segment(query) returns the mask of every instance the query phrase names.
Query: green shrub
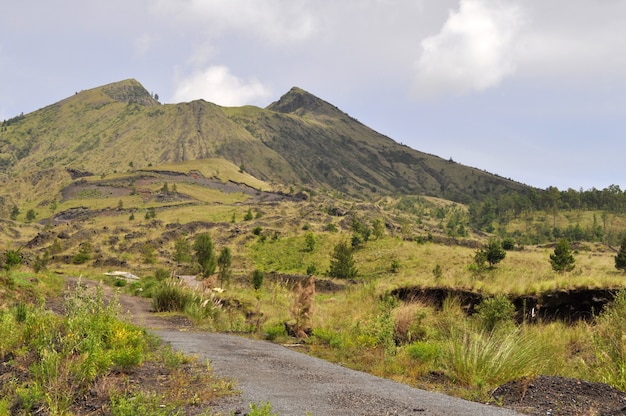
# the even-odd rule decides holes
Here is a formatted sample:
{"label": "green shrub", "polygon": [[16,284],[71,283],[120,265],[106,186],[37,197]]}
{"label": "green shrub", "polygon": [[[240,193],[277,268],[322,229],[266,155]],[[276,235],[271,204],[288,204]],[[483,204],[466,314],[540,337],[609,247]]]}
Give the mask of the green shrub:
{"label": "green shrub", "polygon": [[308,267],[307,265],[306,274],[310,276],[311,275],[316,275],[317,273],[317,268],[315,264],[310,264]]}
{"label": "green shrub", "polygon": [[439,356],[440,352],[440,347],[437,343],[422,341],[416,341],[406,346],[406,351],[409,356],[414,359],[424,362],[430,362],[435,360]]}
{"label": "green shrub", "polygon": [[500,327],[510,326],[510,325],[514,324],[515,307],[507,297],[503,296],[495,296],[497,297],[485,299],[477,308],[478,312],[476,316],[477,321],[482,329],[490,332],[495,330]]}
{"label": "green shrub", "polygon": [[358,273],[353,257],[352,248],[348,246],[345,242],[341,242],[336,245],[332,256],[328,273],[331,277],[348,279],[357,277]]}
{"label": "green shrub", "polygon": [[127,283],[125,279],[116,279],[114,282],[114,286],[117,287],[124,287],[128,284]]}
{"label": "green shrub", "polygon": [[317,338],[320,342],[329,346],[333,348],[340,348],[343,346],[343,342],[341,334],[337,332],[330,329],[320,328],[314,328],[312,332],[313,336]]}
{"label": "green shrub", "polygon": [[248,414],[248,416],[279,416],[278,412],[277,414],[272,412],[272,408],[269,402],[268,402],[261,405],[261,404],[250,403],[249,408],[250,406],[250,412],[246,414]]}
{"label": "green shrub", "polygon": [[505,238],[502,242],[502,248],[505,250],[510,251],[515,249],[515,240],[511,238]]}
{"label": "green shrub", "polygon": [[173,407],[163,405],[163,398],[154,394],[139,394],[132,397],[120,396],[111,397],[111,416],[133,416],[140,415],[163,416],[171,415],[173,411]]}
{"label": "green shrub", "polygon": [[267,340],[272,341],[276,340],[277,338],[286,336],[287,334],[284,323],[277,323],[279,324],[270,325],[266,327],[265,327],[264,331],[266,335],[267,336],[265,336]]}
{"label": "green shrub", "polygon": [[29,309],[27,304],[23,302],[20,302],[16,305],[15,310],[15,317],[16,321],[20,323],[25,322],[28,315],[28,309]]}
{"label": "green shrub", "polygon": [[22,264],[23,258],[20,250],[15,250],[9,249],[5,251],[4,267],[7,271],[17,266]]}
{"label": "green shrub", "polygon": [[260,270],[256,269],[253,273],[252,280],[253,286],[255,290],[259,290],[261,287],[263,283],[264,277],[264,273]]}

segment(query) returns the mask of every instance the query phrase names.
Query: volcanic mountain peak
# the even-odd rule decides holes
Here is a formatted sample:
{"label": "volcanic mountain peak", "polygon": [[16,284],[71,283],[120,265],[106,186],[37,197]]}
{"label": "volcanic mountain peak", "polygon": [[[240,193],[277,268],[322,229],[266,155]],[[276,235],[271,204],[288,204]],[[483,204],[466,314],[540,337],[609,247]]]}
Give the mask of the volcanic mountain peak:
{"label": "volcanic mountain peak", "polygon": [[316,115],[335,116],[346,116],[346,114],[333,105],[298,87],[293,87],[277,101],[269,105],[266,109],[277,112],[297,115],[302,116],[310,114]]}
{"label": "volcanic mountain peak", "polygon": [[113,83],[100,87],[103,92],[115,101],[130,103],[132,102],[148,106],[158,105],[159,103],[139,82],[134,79],[129,79],[122,81]]}

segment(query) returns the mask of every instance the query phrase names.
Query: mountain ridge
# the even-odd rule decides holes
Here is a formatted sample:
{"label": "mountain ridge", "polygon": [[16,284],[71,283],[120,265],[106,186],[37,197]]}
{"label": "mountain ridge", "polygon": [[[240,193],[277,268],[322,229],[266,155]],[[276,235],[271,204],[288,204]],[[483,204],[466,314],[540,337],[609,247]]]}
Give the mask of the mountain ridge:
{"label": "mountain ridge", "polygon": [[[129,79],[82,91],[58,102],[26,115],[0,131],[0,174],[6,187],[11,178],[25,177],[36,171],[74,169],[101,175],[163,164],[210,158],[224,158],[262,181],[284,185],[335,190],[349,195],[369,198],[376,195],[403,194],[420,194],[441,197],[460,202],[469,202],[512,191],[529,191],[528,186],[407,147],[357,121],[335,106],[298,87],[293,87],[276,101],[265,108],[251,106],[223,107],[203,100],[174,104],[160,104],[137,80]],[[15,198],[5,188],[5,199]],[[65,182],[71,181],[68,173]]]}

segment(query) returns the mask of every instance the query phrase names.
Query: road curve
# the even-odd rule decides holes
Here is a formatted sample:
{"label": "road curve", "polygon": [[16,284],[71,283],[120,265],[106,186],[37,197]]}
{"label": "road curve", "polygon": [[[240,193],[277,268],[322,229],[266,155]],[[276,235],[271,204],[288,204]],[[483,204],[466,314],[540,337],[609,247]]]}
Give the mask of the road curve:
{"label": "road curve", "polygon": [[451,415],[502,416],[519,414],[507,409],[471,402],[437,393],[420,390],[405,385],[339,366],[276,344],[225,334],[182,331],[170,329],[154,329],[150,331],[172,345],[175,349],[198,356],[202,360],[209,360],[213,369],[218,375],[235,381],[242,395],[227,399],[217,405],[215,411],[227,414],[244,415],[249,409],[248,404],[270,402],[273,410],[283,416],[304,416],[308,414],[315,416],[340,415],[353,416],[436,416]]}

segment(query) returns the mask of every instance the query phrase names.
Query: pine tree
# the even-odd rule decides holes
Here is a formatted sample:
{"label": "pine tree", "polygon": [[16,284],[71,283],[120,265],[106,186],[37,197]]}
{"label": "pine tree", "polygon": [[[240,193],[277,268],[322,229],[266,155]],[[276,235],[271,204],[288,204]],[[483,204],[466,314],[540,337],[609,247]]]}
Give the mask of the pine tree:
{"label": "pine tree", "polygon": [[198,262],[203,277],[208,277],[214,273],[217,265],[217,261],[214,250],[212,239],[208,233],[202,233],[196,237],[193,248],[194,248],[196,259]]}
{"label": "pine tree", "polygon": [[506,256],[506,251],[504,250],[500,241],[495,239],[490,239],[486,251],[486,259],[490,266],[490,268],[493,268],[495,264],[496,264],[503,260]]}
{"label": "pine tree", "polygon": [[559,242],[555,248],[554,253],[550,255],[550,260],[553,270],[561,273],[568,272],[574,269],[575,265],[574,266],[575,260],[572,253],[570,245],[567,239],[563,238]]}
{"label": "pine tree", "polygon": [[184,237],[180,237],[180,238],[176,240],[175,245],[174,260],[178,263],[189,263],[191,260],[190,247],[188,241]]}
{"label": "pine tree", "polygon": [[622,241],[620,249],[618,253],[615,257],[615,265],[616,269],[624,271],[626,271],[626,237],[624,237]]}
{"label": "pine tree", "polygon": [[342,278],[353,278],[357,276],[358,272],[356,268],[351,249],[346,242],[341,242],[335,246],[328,273],[331,277]]}
{"label": "pine tree", "polygon": [[227,247],[223,247],[217,260],[217,264],[219,269],[218,274],[220,280],[220,284],[223,288],[224,284],[229,284],[231,273],[231,250]]}

